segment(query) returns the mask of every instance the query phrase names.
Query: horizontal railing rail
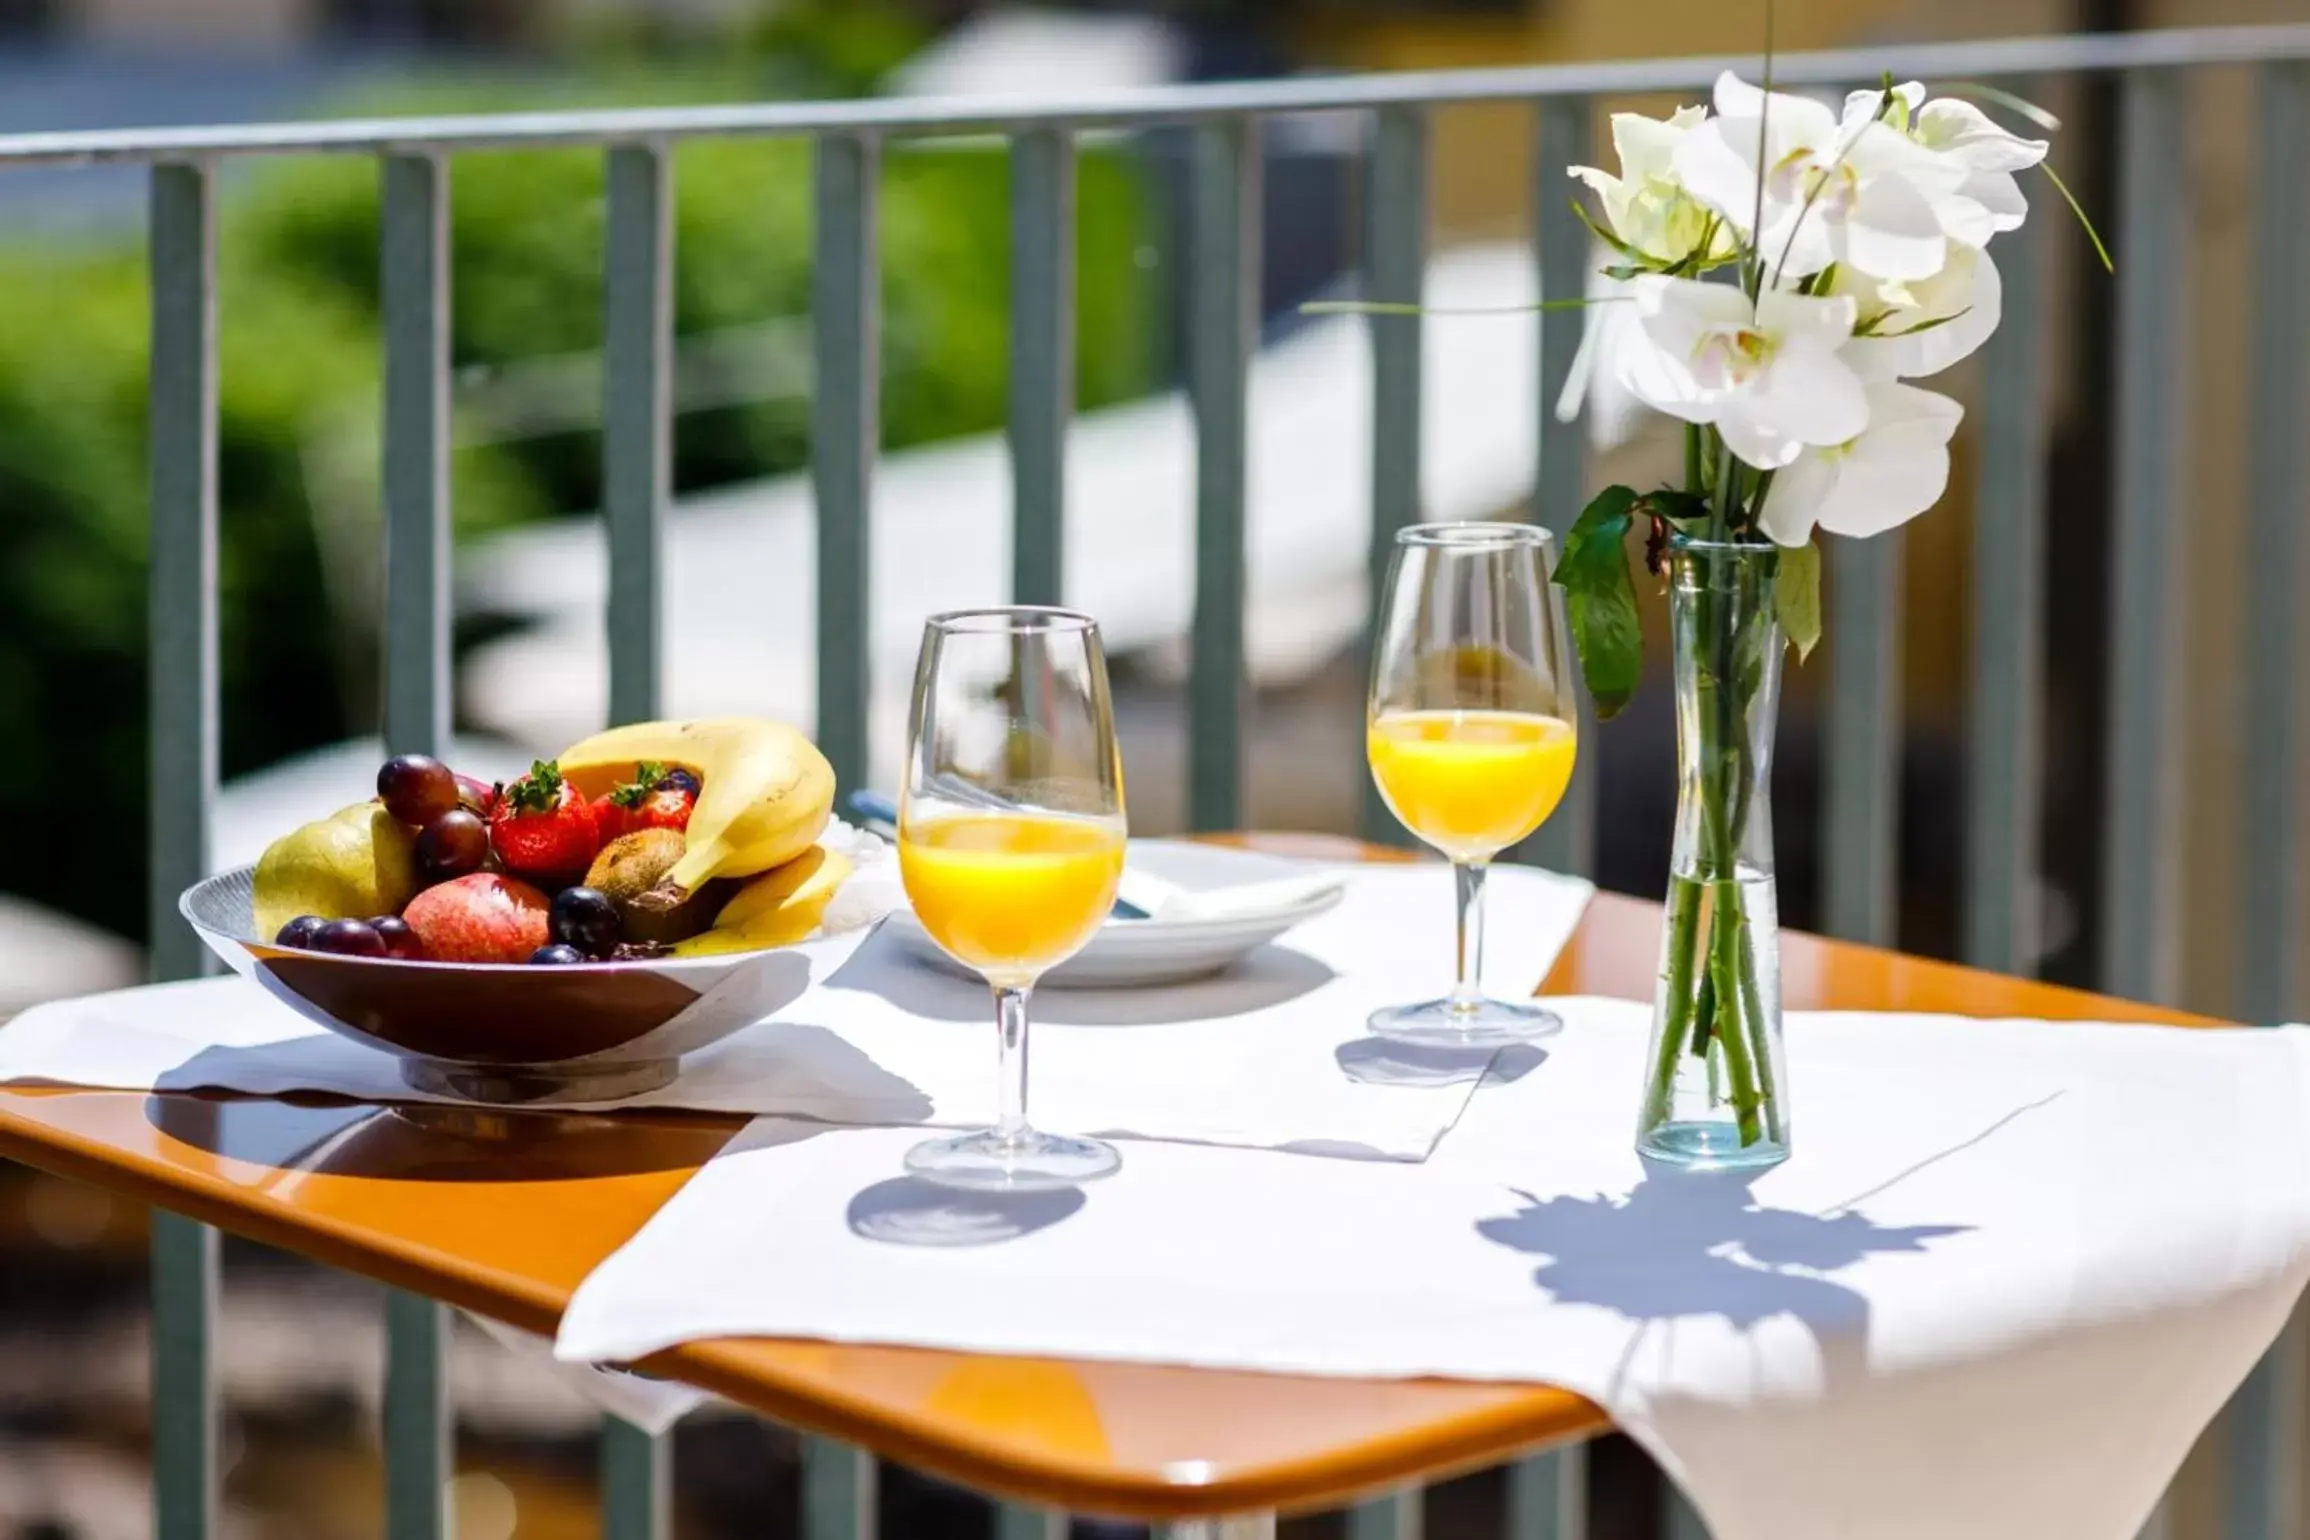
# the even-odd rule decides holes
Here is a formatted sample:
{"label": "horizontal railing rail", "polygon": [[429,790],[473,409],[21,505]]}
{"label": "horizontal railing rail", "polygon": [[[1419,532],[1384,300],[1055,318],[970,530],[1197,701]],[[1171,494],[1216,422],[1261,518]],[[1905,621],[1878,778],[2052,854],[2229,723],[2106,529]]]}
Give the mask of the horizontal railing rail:
{"label": "horizontal railing rail", "polygon": [[[878,187],[886,139],[1002,135],[1012,149],[1010,395],[1016,598],[1059,601],[1067,435],[1073,408],[1075,155],[1082,136],[1175,124],[1193,128],[1185,317],[1197,455],[1189,816],[1203,829],[1242,821],[1250,369],[1257,347],[1263,119],[1310,112],[1366,115],[1364,293],[1416,299],[1426,269],[1432,111],[1458,104],[1520,102],[1534,109],[1533,251],[1543,296],[1582,293],[1594,255],[1564,196],[1563,166],[1587,159],[1602,99],[1706,88],[1724,68],[1757,73],[1754,54],[1182,86],[1074,98],[866,100],[0,135],[0,168],[133,162],[151,166],[152,965],[160,978],[199,972],[200,947],[174,920],[175,892],[206,872],[217,757],[217,178],[219,162],[264,155],[366,155],[379,163],[384,313],[385,735],[397,752],[441,744],[449,717],[449,214],[455,153],[562,146],[606,152],[605,304],[601,375],[611,713],[620,720],[656,712],[673,395],[674,150],[691,138],[804,135],[813,141],[812,470],[818,505],[818,737],[846,781],[866,774],[868,542],[880,420]],[[1780,56],[1773,77],[1784,87],[1855,86],[1893,77],[2034,83],[2063,74],[2115,74],[2120,100],[2110,547],[2112,680],[2105,780],[2104,984],[2154,998],[2173,990],[2174,883],[2162,881],[2175,822],[2179,606],[2173,575],[2189,200],[2180,70],[2254,65],[2262,155],[2248,285],[2254,308],[2247,462],[2252,569],[2243,575],[2245,886],[2241,999],[2264,1020],[2299,1009],[2301,693],[2292,674],[2306,459],[2303,269],[2310,215],[2297,157],[2310,116],[2310,26],[2256,26],[1839,50]],[[2044,655],[2047,213],[2001,248],[2008,318],[1986,344],[1976,436],[1963,949],[1969,961],[2021,972],[2035,968]],[[1889,536],[1838,553],[1822,823],[1828,928],[1858,940],[1891,942],[1897,914],[1902,544]],[[155,1467],[161,1535],[209,1540],[216,1504],[213,1233],[166,1218],[154,1231]],[[449,1461],[441,1308],[401,1295],[390,1303],[386,1427],[390,1540],[436,1540]],[[2299,1540],[2301,1347],[2292,1334],[2232,1405],[2231,1534]],[[1420,515],[1421,320],[1372,318],[1372,564],[1375,583],[1395,529]],[[1550,412],[1574,364],[1579,318],[1544,317],[1536,351],[1534,516],[1562,529],[1585,493],[1583,430]],[[665,1534],[664,1442],[613,1423],[604,1443],[604,1532],[613,1540]],[[804,1521],[811,1540],[851,1540],[874,1529],[874,1464],[859,1451],[807,1442]],[[1515,1540],[1581,1540],[1583,1452],[1539,1456],[1511,1472],[1509,1522]],[[1551,822],[1540,855],[1585,866],[1587,756],[1566,815]],[[1357,1510],[1357,1540],[1417,1535],[1416,1490]],[[1009,1509],[1002,1535],[1052,1534],[1052,1515]],[[1253,1526],[1186,1525],[1179,1533],[1255,1533]]]}
{"label": "horizontal railing rail", "polygon": [[[706,137],[798,135],[867,131],[899,136],[1004,133],[1031,126],[1156,126],[1227,116],[1349,111],[1703,89],[1727,68],[1756,73],[1760,56],[1748,54],[1365,75],[1319,75],[1267,81],[1131,89],[1078,98],[932,97],[315,121],[158,129],[97,130],[0,135],[0,163],[77,164],[293,154],[391,154],[569,146]],[[1880,78],[2007,79],[2044,74],[2258,63],[2310,57],[2310,25],[2280,24],[1827,50],[1779,55],[1772,64],[1775,82],[1790,87],[1837,85]]]}

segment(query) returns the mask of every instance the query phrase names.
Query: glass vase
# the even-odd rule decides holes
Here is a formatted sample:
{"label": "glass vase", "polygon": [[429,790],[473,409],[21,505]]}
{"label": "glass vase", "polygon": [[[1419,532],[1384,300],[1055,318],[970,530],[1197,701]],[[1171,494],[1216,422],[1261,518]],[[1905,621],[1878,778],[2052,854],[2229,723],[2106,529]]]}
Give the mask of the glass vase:
{"label": "glass vase", "polygon": [[1791,1133],[1779,982],[1779,941],[1769,792],[1784,639],[1774,613],[1775,548],[1769,545],[1676,540],[1669,551],[1669,589],[1679,774],[1678,810],[1637,1145],[1643,1156],[1691,1169],[1767,1167],[1788,1157]]}

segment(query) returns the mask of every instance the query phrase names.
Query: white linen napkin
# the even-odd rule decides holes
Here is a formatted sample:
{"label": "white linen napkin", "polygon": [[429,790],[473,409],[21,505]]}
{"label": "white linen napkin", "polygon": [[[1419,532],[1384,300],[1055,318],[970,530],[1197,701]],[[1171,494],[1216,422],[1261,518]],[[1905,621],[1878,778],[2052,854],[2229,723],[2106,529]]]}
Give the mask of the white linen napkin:
{"label": "white linen napkin", "polygon": [[[1442,866],[1353,869],[1342,902],[1212,979],[1162,989],[1046,991],[1035,1000],[1030,1108],[1043,1127],[1113,1136],[1253,1145],[1402,1160],[1423,1159],[1460,1114],[1491,1056],[1403,1055],[1366,1037],[1362,1023],[1378,1006],[1436,994],[1450,982],[1450,885]],[[916,963],[889,937],[869,938],[830,978],[775,1015],[685,1059],[675,1083],[615,1106],[784,1115],[836,1123],[968,1126],[992,1120],[997,1080],[991,1006],[985,988]],[[403,1084],[393,1058],[317,1028],[242,980],[225,979],[129,990],[37,1007],[0,1029],[0,1083],[47,1082],[106,1088],[333,1093],[375,1102],[436,1100]],[[1589,883],[1526,868],[1500,868],[1491,879],[1487,982],[1500,993],[1529,994],[1560,952],[1594,891]]]}
{"label": "white linen napkin", "polygon": [[759,1120],[579,1287],[556,1345],[567,1360],[626,1360],[689,1338],[753,1334],[910,1344],[1045,1357],[1142,1360],[1302,1374],[1549,1381],[1597,1399],[1685,1485],[1718,1540],[2124,1539],[2134,1534],[2186,1450],[2280,1325],[2310,1266],[2310,1043],[2301,1032],[2213,1032],[1838,1014],[1790,1017],[1794,1159],[1762,1176],[1648,1170],[1630,1150],[1648,1011],[1634,1002],[1556,1001],[1571,1025],[1527,1074],[1487,1086],[1433,1159],[1421,1165],[1313,1160],[1284,1153],[1150,1144],[1131,1148],[1121,1174],[1084,1191],[1006,1200],[952,1194],[899,1176],[908,1133]]}

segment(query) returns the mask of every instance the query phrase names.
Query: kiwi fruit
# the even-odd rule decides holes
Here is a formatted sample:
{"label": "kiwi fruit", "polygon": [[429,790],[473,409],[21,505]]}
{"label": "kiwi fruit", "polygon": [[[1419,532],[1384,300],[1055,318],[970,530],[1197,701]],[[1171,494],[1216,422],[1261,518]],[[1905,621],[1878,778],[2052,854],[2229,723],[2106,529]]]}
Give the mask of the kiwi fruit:
{"label": "kiwi fruit", "polygon": [[583,882],[607,895],[619,913],[623,935],[629,941],[671,945],[709,929],[723,905],[740,884],[730,879],[712,880],[693,892],[667,882],[667,875],[685,853],[686,838],[677,830],[653,828],[621,836],[599,851]]}

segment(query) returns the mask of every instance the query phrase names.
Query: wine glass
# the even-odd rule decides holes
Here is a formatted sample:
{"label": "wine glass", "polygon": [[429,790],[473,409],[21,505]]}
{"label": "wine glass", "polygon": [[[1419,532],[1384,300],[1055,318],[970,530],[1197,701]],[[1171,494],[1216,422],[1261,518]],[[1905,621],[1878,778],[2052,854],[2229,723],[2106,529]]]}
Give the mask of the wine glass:
{"label": "wine glass", "polygon": [[898,824],[901,879],[923,927],[948,955],[985,978],[993,992],[999,1047],[999,1115],[993,1128],[919,1143],[905,1157],[910,1172],[952,1186],[1017,1192],[1067,1186],[1115,1172],[1121,1157],[1105,1142],[1035,1131],[1026,1120],[1028,1000],[1036,981],[1087,943],[1112,911],[1124,859],[1126,831],[1120,758],[1100,634],[1089,616],[1056,608],[1009,607],[951,612],[927,620],[917,668]]}
{"label": "wine glass", "polygon": [[1561,1019],[1540,1005],[1487,998],[1480,988],[1483,885],[1490,860],[1537,829],[1560,803],[1573,770],[1577,743],[1577,710],[1559,593],[1550,583],[1554,546],[1546,530],[1517,523],[1462,522],[1411,526],[1399,532],[1376,630],[1367,721],[1367,756],[1381,797],[1403,826],[1452,862],[1457,890],[1457,980],[1450,994],[1437,1000],[1385,1008],[1369,1018],[1374,1035],[1433,1046],[1481,1047],[1530,1040],[1561,1031]]}

